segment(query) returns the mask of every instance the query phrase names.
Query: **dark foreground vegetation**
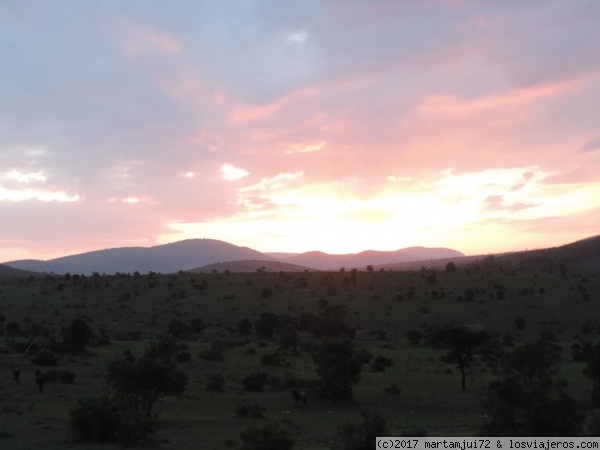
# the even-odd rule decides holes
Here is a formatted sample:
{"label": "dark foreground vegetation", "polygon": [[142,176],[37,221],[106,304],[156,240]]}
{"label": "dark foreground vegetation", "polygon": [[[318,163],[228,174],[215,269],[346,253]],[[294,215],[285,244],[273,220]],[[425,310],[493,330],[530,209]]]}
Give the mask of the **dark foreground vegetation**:
{"label": "dark foreground vegetation", "polygon": [[458,436],[597,435],[600,431],[600,273],[591,271],[522,268],[489,258],[479,266],[463,267],[448,263],[445,269],[412,271],[342,270],[335,272],[282,272],[179,274],[8,277],[0,280],[0,448],[105,448],[138,444],[157,449],[215,448],[252,449],[371,449],[376,436]]}

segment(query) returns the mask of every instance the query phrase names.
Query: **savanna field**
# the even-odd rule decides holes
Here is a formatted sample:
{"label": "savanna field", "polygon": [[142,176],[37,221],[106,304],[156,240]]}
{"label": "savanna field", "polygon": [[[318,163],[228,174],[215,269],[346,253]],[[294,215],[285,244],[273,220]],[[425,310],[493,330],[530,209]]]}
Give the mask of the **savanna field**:
{"label": "savanna field", "polygon": [[[583,373],[588,365],[580,350],[599,341],[600,274],[593,272],[525,269],[489,261],[485,264],[446,270],[394,271],[279,272],[121,275],[59,275],[0,279],[0,309],[3,331],[0,360],[0,448],[90,449],[122,447],[123,443],[83,441],[69,424],[78,401],[116,392],[107,379],[107,368],[114,360],[137,360],[170,345],[166,360],[187,378],[184,391],[159,397],[152,412],[156,433],[140,446],[159,449],[200,449],[255,448],[240,435],[249,428],[261,429],[273,424],[300,449],[354,448],[343,437],[361,435],[360,424],[384,424],[388,436],[475,436],[485,433],[484,423],[490,420],[489,383],[511,374],[553,385],[543,392],[553,398],[571,397],[577,414],[583,415],[581,433],[593,433],[594,378]],[[350,384],[352,398],[341,401],[324,388],[317,362],[320,347],[334,335],[347,344],[360,364],[359,381]],[[488,361],[482,353],[466,371],[466,391],[461,389],[461,372],[452,348],[434,344],[435,331],[451,323],[457,328],[493,337],[496,362]],[[500,361],[525,344],[543,342],[561,357],[549,373],[523,374]],[[295,388],[307,393],[307,405],[296,404],[291,392]],[[87,325],[83,341],[69,331],[82,322]],[[35,370],[57,375],[46,378],[40,393]],[[20,368],[19,383],[13,381],[13,369]],[[59,374],[74,372],[73,380]]]}

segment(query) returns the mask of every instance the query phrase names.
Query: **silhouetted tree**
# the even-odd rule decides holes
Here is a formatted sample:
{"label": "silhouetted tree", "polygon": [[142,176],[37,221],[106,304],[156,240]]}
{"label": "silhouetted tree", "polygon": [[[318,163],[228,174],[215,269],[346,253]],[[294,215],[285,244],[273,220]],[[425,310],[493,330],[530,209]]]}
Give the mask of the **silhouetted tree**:
{"label": "silhouetted tree", "polygon": [[153,417],[153,409],[158,399],[163,396],[181,394],[185,389],[187,382],[187,378],[185,374],[174,366],[159,359],[145,357],[132,361],[124,359],[117,359],[110,362],[107,367],[107,381],[118,397],[122,399],[136,415],[147,417]]}
{"label": "silhouetted tree", "polygon": [[277,330],[280,325],[280,321],[278,317],[274,314],[266,312],[262,312],[258,320],[254,324],[254,328],[259,337],[264,338],[272,338],[274,334]]}
{"label": "silhouetted tree", "polygon": [[346,337],[341,338],[329,338],[323,340],[318,350],[313,356],[313,360],[318,374],[326,392],[330,394],[333,399],[341,401],[349,401],[353,399],[352,386],[360,380],[360,374],[362,370],[363,360],[357,352],[353,341]]}
{"label": "silhouetted tree", "polygon": [[499,377],[489,385],[483,397],[483,404],[486,416],[482,431],[483,435],[490,436],[576,436],[581,434],[583,417],[578,411],[575,402],[566,391],[567,384],[565,380],[556,376],[561,363],[560,347],[552,342],[540,340],[517,348],[510,354],[504,358],[500,367]]}
{"label": "silhouetted tree", "polygon": [[449,324],[433,330],[428,340],[428,344],[436,348],[445,352],[442,358],[443,362],[457,364],[461,374],[461,387],[464,392],[466,389],[466,377],[477,366],[481,363],[491,364],[498,355],[500,347],[497,337],[493,334],[484,330],[473,330],[464,326]]}
{"label": "silhouetted tree", "polygon": [[67,327],[62,330],[64,350],[72,352],[82,352],[85,350],[85,346],[92,340],[93,334],[89,326],[85,320],[81,318],[75,318]]}

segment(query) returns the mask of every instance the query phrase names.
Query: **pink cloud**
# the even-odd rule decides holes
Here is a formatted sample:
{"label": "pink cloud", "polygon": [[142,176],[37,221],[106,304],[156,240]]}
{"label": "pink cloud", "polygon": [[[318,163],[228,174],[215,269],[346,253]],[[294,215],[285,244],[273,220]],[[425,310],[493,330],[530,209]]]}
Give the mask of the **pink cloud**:
{"label": "pink cloud", "polygon": [[532,87],[516,89],[505,92],[490,94],[473,100],[469,100],[456,96],[436,95],[425,97],[418,111],[424,115],[439,113],[457,116],[477,114],[487,111],[505,107],[513,107],[530,103],[534,101],[566,93],[575,89],[579,86],[581,80],[572,80],[548,85],[532,86]]}
{"label": "pink cloud", "polygon": [[166,33],[152,30],[136,25],[130,32],[125,41],[125,51],[127,56],[133,57],[147,51],[169,54],[179,53],[182,46],[181,41],[175,37]]}

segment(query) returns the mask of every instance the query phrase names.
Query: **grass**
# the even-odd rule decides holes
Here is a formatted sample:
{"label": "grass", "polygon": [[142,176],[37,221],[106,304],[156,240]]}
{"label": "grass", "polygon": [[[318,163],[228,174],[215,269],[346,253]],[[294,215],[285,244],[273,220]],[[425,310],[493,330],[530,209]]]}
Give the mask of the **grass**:
{"label": "grass", "polygon": [[[139,332],[140,340],[112,340],[110,345],[90,347],[87,355],[62,355],[57,369],[76,372],[75,384],[45,384],[43,394],[36,391],[34,370],[38,368],[19,355],[0,354],[0,436],[14,448],[77,449],[111,448],[115,446],[76,443],[67,430],[68,415],[78,398],[99,394],[106,389],[105,364],[128,348],[138,357],[147,349],[149,340],[164,332],[173,318],[186,323],[199,316],[207,326],[203,333],[192,333],[188,345],[192,361],[177,364],[189,377],[188,389],[178,398],[163,398],[160,403],[159,429],[152,449],[191,448],[219,449],[239,445],[239,433],[249,426],[279,422],[295,436],[297,449],[328,449],[339,424],[361,421],[360,410],[377,411],[387,420],[391,435],[400,435],[410,430],[425,430],[431,436],[471,436],[476,433],[483,414],[479,401],[481,391],[493,376],[485,372],[473,375],[467,381],[468,392],[461,392],[458,368],[440,362],[440,355],[428,347],[410,345],[405,331],[453,322],[512,334],[517,345],[545,333],[552,332],[563,348],[563,374],[569,381],[569,391],[586,414],[593,408],[588,394],[592,383],[581,374],[583,364],[571,362],[569,348],[579,338],[598,340],[598,326],[585,335],[582,326],[588,319],[595,323],[600,295],[600,276],[596,273],[558,273],[492,266],[437,273],[435,284],[430,284],[429,272],[358,272],[356,286],[344,282],[349,272],[330,272],[226,274],[126,275],[87,277],[62,276],[0,279],[0,312],[8,322],[18,321],[23,336],[0,338],[26,341],[33,332],[40,343],[47,336],[60,336],[60,330],[78,316],[86,318],[94,331],[103,328],[111,336]],[[391,358],[395,364],[382,372],[370,372],[367,365],[355,390],[356,404],[339,406],[319,399],[309,390],[308,408],[297,408],[288,388],[249,392],[242,389],[244,376],[259,369],[283,380],[286,376],[314,379],[316,375],[310,352],[286,355],[291,367],[261,366],[261,357],[276,351],[278,342],[250,336],[250,343],[223,350],[224,362],[206,361],[198,356],[214,339],[242,341],[247,337],[231,333],[243,317],[255,322],[262,312],[298,317],[305,312],[319,314],[324,304],[346,306],[346,322],[357,329],[356,342],[374,355]],[[264,419],[237,418],[235,411],[241,400],[266,408]],[[208,376],[221,373],[225,379],[225,392],[206,391]],[[20,385],[13,384],[11,371],[16,365],[22,369]],[[459,301],[469,289],[474,294],[472,301]],[[525,328],[517,331],[515,318],[523,317]],[[301,333],[302,342],[318,341],[306,333]],[[395,384],[401,392],[391,395],[385,390]]]}

